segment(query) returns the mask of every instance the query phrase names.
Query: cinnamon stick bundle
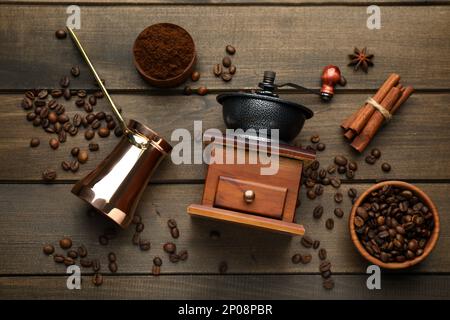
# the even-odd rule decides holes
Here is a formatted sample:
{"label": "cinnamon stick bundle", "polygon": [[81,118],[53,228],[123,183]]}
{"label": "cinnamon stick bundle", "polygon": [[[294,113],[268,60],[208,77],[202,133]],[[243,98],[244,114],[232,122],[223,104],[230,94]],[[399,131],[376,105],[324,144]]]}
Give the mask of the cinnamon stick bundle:
{"label": "cinnamon stick bundle", "polygon": [[[373,106],[372,103],[366,103],[357,111],[342,123],[341,127],[346,130],[344,135],[346,139],[352,141],[351,146],[359,152],[363,152],[380,128],[387,116],[394,114],[398,109],[409,97],[414,91],[411,86],[404,88],[399,82],[400,76],[392,73],[389,77],[372,98],[374,103],[380,106]],[[381,106],[384,110],[380,109]]]}

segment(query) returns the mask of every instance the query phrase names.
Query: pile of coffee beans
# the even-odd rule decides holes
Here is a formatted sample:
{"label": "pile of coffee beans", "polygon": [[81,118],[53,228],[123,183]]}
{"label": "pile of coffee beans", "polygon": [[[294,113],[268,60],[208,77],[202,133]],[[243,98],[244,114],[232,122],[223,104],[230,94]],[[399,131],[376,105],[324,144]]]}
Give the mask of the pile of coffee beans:
{"label": "pile of coffee beans", "polygon": [[[86,247],[82,244],[77,249],[73,249],[73,243],[72,239],[68,237],[65,237],[59,240],[59,244],[60,248],[64,250],[64,253],[55,253],[55,248],[52,244],[48,244],[44,245],[42,250],[45,255],[52,256],[55,263],[59,264],[63,264],[67,266],[75,265],[78,258],[80,266],[86,269],[91,269],[94,273],[92,279],[92,283],[96,286],[102,285],[103,281],[103,277],[101,273],[100,274],[101,266],[99,259],[88,259],[88,251]],[[111,252],[108,256],[110,263],[109,268],[111,272],[117,272],[117,266],[115,258],[115,254]]]}
{"label": "pile of coffee beans", "polygon": [[357,234],[362,244],[368,253],[378,259],[386,263],[393,262],[402,262],[415,259],[416,257],[421,256],[434,228],[434,217],[430,210],[414,192],[404,189],[387,185],[382,188],[371,193],[357,209],[353,223]]}
{"label": "pile of coffee beans", "polygon": [[223,81],[227,82],[231,81],[233,77],[237,70],[236,66],[233,64],[230,56],[235,55],[236,51],[235,47],[231,45],[226,45],[225,50],[228,55],[224,57],[223,58],[221,62],[213,66],[213,73],[216,77],[220,77]]}

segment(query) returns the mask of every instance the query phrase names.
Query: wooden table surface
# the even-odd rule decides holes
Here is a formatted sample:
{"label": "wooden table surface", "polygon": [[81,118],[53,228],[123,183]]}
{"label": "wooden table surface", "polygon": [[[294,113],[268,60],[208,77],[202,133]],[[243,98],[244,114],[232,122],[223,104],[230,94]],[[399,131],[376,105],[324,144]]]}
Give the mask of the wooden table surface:
{"label": "wooden table surface", "polygon": [[[320,239],[332,262],[336,287],[329,292],[321,287],[317,253],[300,246],[300,239],[218,222],[190,219],[185,207],[201,200],[205,171],[205,165],[175,165],[167,158],[152,179],[138,208],[146,227],[142,234],[152,242],[151,251],[143,252],[131,244],[132,228],[121,232],[106,247],[98,244],[98,237],[109,224],[100,217],[87,215],[88,207],[69,192],[73,183],[94,168],[112,149],[118,140],[114,137],[100,140],[100,148],[76,174],[64,172],[58,167],[74,146],[87,147],[83,134],[71,138],[55,152],[46,144],[50,136],[26,121],[20,102],[27,88],[57,88],[60,77],[68,74],[72,65],[81,65],[81,76],[72,82],[72,88],[94,89],[92,77],[69,39],[56,41],[53,32],[66,24],[66,7],[74,1],[0,1],[0,298],[52,299],[57,298],[135,298],[160,299],[177,298],[310,299],[376,298],[385,299],[412,298],[438,299],[450,297],[450,199],[450,112],[450,1],[376,0],[381,9],[382,29],[367,30],[367,0],[327,0],[217,1],[121,0],[76,1],[81,5],[81,39],[117,104],[124,109],[126,117],[139,119],[169,139],[174,128],[193,129],[193,120],[202,120],[204,128],[224,128],[220,107],[215,100],[216,93],[255,87],[265,69],[277,71],[278,82],[294,82],[318,89],[321,69],[328,64],[338,64],[349,82],[345,88],[339,88],[331,104],[323,104],[314,97],[292,90],[283,91],[283,98],[309,105],[315,114],[295,141],[307,145],[311,134],[318,133],[328,148],[317,156],[323,166],[330,164],[335,155],[342,154],[360,163],[355,180],[343,180],[342,193],[352,186],[361,192],[379,179],[399,179],[415,183],[431,196],[441,215],[441,234],[436,249],[424,263],[407,271],[382,273],[382,290],[367,290],[367,264],[358,254],[350,242],[347,224],[350,201],[346,196],[343,206],[347,214],[336,222],[331,232],[323,226],[327,217],[332,217],[335,206],[332,187],[327,187],[323,196],[313,201],[307,200],[303,189],[297,217],[313,238]],[[189,30],[195,40],[199,59],[197,68],[203,75],[198,85],[205,85],[211,90],[207,96],[182,96],[182,87],[170,90],[153,89],[141,79],[133,67],[131,49],[134,39],[143,28],[156,22],[174,22]],[[371,167],[343,141],[339,123],[376,90],[391,72],[400,73],[403,83],[414,86],[416,92],[387,126],[382,129],[370,146],[382,150],[382,159],[393,166],[391,173],[382,173],[380,163]],[[91,256],[102,260],[104,285],[96,288],[90,282],[91,273],[83,273],[82,290],[67,290],[65,268],[42,253],[43,243],[56,243],[62,236],[70,236],[76,245],[85,244]],[[189,261],[171,264],[162,250],[162,244],[171,239],[166,224],[168,218],[177,219],[181,233],[176,246],[189,250]],[[239,70],[230,83],[225,83],[212,76],[211,67],[223,58],[225,45],[231,43],[238,49],[233,59]],[[375,56],[375,66],[366,74],[347,68],[348,56],[355,46],[368,48]],[[290,258],[295,252],[313,253],[313,261],[307,265],[293,265]],[[106,269],[106,256],[111,250],[118,255],[119,272],[112,275]],[[57,182],[42,184],[41,173],[46,168],[57,168]],[[152,260],[157,254],[164,259],[160,277],[151,276]],[[326,210],[321,220],[312,220],[312,210],[320,202]],[[28,146],[32,136],[41,137],[42,144],[34,150]],[[228,261],[228,274],[219,275],[218,266],[221,261]],[[70,115],[76,111],[73,101],[65,103]],[[105,100],[96,105],[96,110],[109,110]],[[220,239],[210,239],[212,229],[220,232]]]}

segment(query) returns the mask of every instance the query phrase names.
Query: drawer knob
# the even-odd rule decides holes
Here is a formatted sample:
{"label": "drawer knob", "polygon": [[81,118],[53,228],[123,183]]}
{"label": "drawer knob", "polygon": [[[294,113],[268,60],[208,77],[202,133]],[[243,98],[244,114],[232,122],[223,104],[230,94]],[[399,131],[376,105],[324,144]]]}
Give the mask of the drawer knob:
{"label": "drawer knob", "polygon": [[255,192],[252,190],[245,190],[243,194],[244,200],[245,202],[250,204],[251,203],[254,201],[255,197]]}

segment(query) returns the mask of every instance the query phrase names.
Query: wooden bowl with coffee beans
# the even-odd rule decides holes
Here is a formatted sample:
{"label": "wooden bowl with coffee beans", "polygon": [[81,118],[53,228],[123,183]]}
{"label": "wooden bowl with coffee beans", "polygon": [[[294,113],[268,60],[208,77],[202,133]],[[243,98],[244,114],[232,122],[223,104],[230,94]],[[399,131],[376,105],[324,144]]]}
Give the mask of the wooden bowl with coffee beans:
{"label": "wooden bowl with coffee beans", "polygon": [[386,181],[374,185],[362,194],[353,205],[349,220],[349,227],[352,241],[361,255],[370,262],[386,269],[401,269],[408,268],[421,262],[429,255],[434,248],[439,236],[440,224],[437,208],[428,196],[416,186],[400,181]]}

